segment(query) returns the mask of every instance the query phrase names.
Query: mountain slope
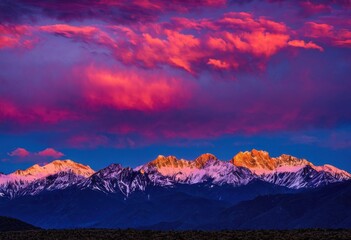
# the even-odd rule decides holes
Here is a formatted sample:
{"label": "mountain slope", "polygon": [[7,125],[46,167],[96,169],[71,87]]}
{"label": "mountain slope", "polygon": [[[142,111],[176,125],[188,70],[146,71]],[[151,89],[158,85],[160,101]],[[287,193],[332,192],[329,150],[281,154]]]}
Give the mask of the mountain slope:
{"label": "mountain slope", "polygon": [[[136,191],[127,198],[120,190],[112,194],[108,194],[88,188],[80,189],[75,186],[56,191],[45,191],[38,195],[28,196],[22,196],[11,200],[5,199],[0,200],[0,212],[4,215],[14,217],[44,228],[78,228],[82,227],[125,228],[145,228],[163,223],[173,223],[178,222],[177,229],[196,228],[198,224],[205,224],[215,216],[227,208],[244,200],[250,200],[260,195],[286,193],[296,191],[259,181],[235,188],[229,185],[215,186],[211,187],[201,184],[186,185],[182,184],[176,184],[171,187],[149,186],[143,191]],[[161,224],[164,229],[170,229],[168,224]]]}
{"label": "mountain slope", "polygon": [[281,229],[304,228],[351,228],[351,181],[342,183],[338,183],[322,188],[315,189],[294,194],[274,195],[260,196],[253,200],[243,202],[225,210],[218,216],[219,222],[217,225],[224,229]]}
{"label": "mountain slope", "polygon": [[83,189],[89,188],[90,189],[104,192],[105,193],[116,193],[118,190],[126,196],[133,192],[137,190],[144,191],[146,187],[150,181],[143,173],[134,170],[130,168],[124,168],[118,164],[112,164],[107,167],[97,172],[90,177],[80,183],[78,186]]}
{"label": "mountain slope", "polygon": [[17,219],[6,217],[0,216],[0,232],[11,231],[20,231],[35,230],[39,229],[39,228],[24,222]]}

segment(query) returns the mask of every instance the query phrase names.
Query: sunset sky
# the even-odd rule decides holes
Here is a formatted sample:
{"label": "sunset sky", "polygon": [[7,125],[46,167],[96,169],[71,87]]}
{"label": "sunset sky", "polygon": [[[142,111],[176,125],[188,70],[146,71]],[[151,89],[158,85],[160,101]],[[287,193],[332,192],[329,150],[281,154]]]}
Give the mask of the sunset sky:
{"label": "sunset sky", "polygon": [[55,0],[47,1],[25,0],[0,0],[0,172],[8,173],[20,168],[57,159],[69,159],[89,165],[96,170],[113,163],[134,167],[156,158],[160,154],[192,159],[205,152],[210,152],[223,160],[229,160],[239,151],[262,149],[275,156],[285,153],[310,160],[316,164],[331,164],[351,172],[351,1],[347,0],[246,0],[187,0],[135,0],[123,1],[101,0]]}

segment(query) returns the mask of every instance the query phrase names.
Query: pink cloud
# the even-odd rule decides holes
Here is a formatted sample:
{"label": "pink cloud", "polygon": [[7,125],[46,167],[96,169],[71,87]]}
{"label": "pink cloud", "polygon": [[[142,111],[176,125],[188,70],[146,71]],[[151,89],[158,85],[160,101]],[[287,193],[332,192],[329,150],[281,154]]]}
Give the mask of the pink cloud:
{"label": "pink cloud", "polygon": [[338,31],[336,37],[334,41],[335,45],[345,47],[351,47],[351,30],[343,29],[342,29]]}
{"label": "pink cloud", "polygon": [[[336,29],[331,25],[312,22],[307,22],[302,30],[296,31],[290,28],[284,23],[261,17],[255,17],[252,13],[242,12],[230,12],[214,19],[205,19],[173,18],[168,22],[152,23],[124,26],[120,25],[78,26],[63,24],[49,25],[38,27],[40,31],[57,34],[76,41],[105,47],[115,59],[127,65],[155,68],[166,66],[181,69],[194,75],[204,70],[228,69],[239,71],[247,69],[255,64],[257,69],[264,69],[267,62],[272,56],[289,46],[311,49],[323,50],[318,41],[340,47],[350,46],[349,31],[345,29]],[[300,33],[303,37],[314,38],[314,41],[290,40],[300,38]],[[145,2],[147,6],[151,7],[151,2]]]}
{"label": "pink cloud", "polygon": [[220,18],[214,22],[217,26],[221,28],[232,29],[236,31],[243,32],[265,31],[273,33],[287,33],[288,29],[285,23],[269,20],[264,17],[255,18],[253,14],[246,12],[230,12],[224,14],[222,18]]}
{"label": "pink cloud", "polygon": [[18,44],[19,43],[19,39],[14,37],[6,36],[0,36],[0,48],[11,47],[12,47]]}
{"label": "pink cloud", "polygon": [[41,156],[42,157],[46,157],[59,158],[65,155],[63,153],[56,150],[52,148],[47,148],[43,150],[38,152],[37,155]]}
{"label": "pink cloud", "polygon": [[[185,100],[189,98],[189,92],[192,87],[181,79],[174,77],[158,75],[157,77],[146,72],[143,75],[136,72],[114,71],[106,69],[101,69],[94,67],[90,67],[84,70],[87,77],[87,81],[84,85],[84,93],[85,97],[90,104],[94,106],[99,106],[103,105],[107,106],[111,106],[117,109],[129,109],[143,111],[157,111],[165,108],[176,107],[182,104]],[[185,91],[184,86],[189,86]]]}
{"label": "pink cloud", "polygon": [[304,32],[305,36],[311,37],[313,38],[328,37],[332,37],[334,27],[328,24],[324,23],[307,22],[304,27]]}
{"label": "pink cloud", "polygon": [[225,40],[221,38],[217,37],[212,37],[210,36],[207,42],[208,46],[213,49],[218,49],[216,50],[224,51],[229,50],[229,46]]}
{"label": "pink cloud", "polygon": [[52,148],[47,148],[41,151],[34,153],[27,150],[23,148],[18,148],[12,151],[13,152],[8,153],[9,156],[13,158],[14,161],[22,162],[25,161],[30,161],[28,162],[35,161],[41,161],[49,157],[52,158],[59,158],[63,156],[64,156],[64,154]]}
{"label": "pink cloud", "polygon": [[79,39],[84,41],[88,40],[87,41],[98,44],[103,44],[112,47],[116,47],[115,42],[108,34],[99,28],[94,26],[75,26],[64,24],[53,24],[55,25],[50,25],[40,26],[37,28],[38,30],[50,33],[58,34],[68,38],[72,38]]}
{"label": "pink cloud", "polygon": [[207,64],[212,65],[216,68],[223,69],[228,69],[230,68],[230,64],[224,61],[219,60],[217,59],[213,59],[211,58],[209,59]]}
{"label": "pink cloud", "polygon": [[[59,135],[67,135],[69,146],[80,147],[95,147],[112,143],[118,146],[132,146],[141,142],[135,141],[136,134],[153,140],[167,138],[203,138],[236,133],[250,134],[268,131],[303,129],[307,126],[338,123],[349,117],[347,112],[331,114],[338,110],[329,99],[347,99],[345,92],[331,97],[332,92],[340,93],[339,86],[348,83],[329,85],[333,78],[313,67],[326,63],[313,58],[316,54],[306,54],[303,60],[314,64],[295,67],[296,61],[290,56],[292,47],[300,48],[293,57],[300,60],[298,55],[306,49],[315,49],[322,51],[330,46],[339,47],[351,46],[350,33],[346,20],[342,28],[325,17],[306,23],[302,29],[293,29],[301,24],[300,19],[291,24],[278,21],[279,17],[273,14],[271,19],[250,13],[232,12],[220,15],[218,10],[211,18],[162,18],[158,21],[126,24],[115,21],[104,22],[78,21],[73,23],[31,26],[30,31],[47,41],[46,50],[50,44],[61,44],[72,54],[59,60],[60,54],[48,52],[31,52],[33,61],[46,57],[55,59],[42,64],[46,67],[37,71],[32,69],[42,65],[29,63],[19,65],[29,69],[24,72],[34,80],[19,81],[20,77],[13,77],[14,81],[5,81],[10,86],[5,86],[0,101],[0,123],[6,131],[24,132],[37,130],[54,132]],[[133,1],[130,6],[157,11],[164,11],[163,7],[183,11],[179,0],[177,7],[160,1]],[[2,46],[15,47],[23,43],[22,38],[17,39],[16,31],[22,34],[20,30],[12,31],[6,28]],[[184,11],[188,11],[190,5],[196,6],[197,1],[186,1]],[[311,83],[310,78],[325,80],[319,84]],[[266,65],[270,67],[270,63],[277,67],[264,73]],[[324,92],[317,87],[324,85],[330,92]],[[121,2],[112,1],[107,4],[127,5]],[[322,52],[325,62],[330,51]],[[315,107],[316,102],[323,106],[322,111]],[[279,62],[290,61],[287,65],[282,67]],[[60,61],[64,62],[64,68],[58,69]],[[60,43],[59,38],[68,38]],[[311,104],[308,111],[303,108]],[[296,92],[302,96],[297,99]],[[10,67],[8,77],[12,75]],[[305,71],[296,73],[296,69]],[[28,88],[34,92],[27,93]],[[208,1],[209,5],[216,1]]]}
{"label": "pink cloud", "polygon": [[323,3],[323,2],[318,3],[311,1],[300,1],[299,3],[301,7],[303,16],[304,15],[309,16],[316,14],[325,13],[330,13],[332,10],[331,6],[327,3]]}
{"label": "pink cloud", "polygon": [[257,31],[250,33],[244,33],[239,36],[228,32],[225,35],[225,36],[235,48],[241,52],[247,52],[259,57],[261,56],[268,57],[272,56],[279,50],[286,46],[289,36],[285,34],[277,34],[267,33],[259,31]]}
{"label": "pink cloud", "polygon": [[40,105],[33,105],[29,107],[23,105],[9,100],[0,99],[0,109],[1,107],[0,116],[0,123],[6,121],[10,120],[18,123],[21,125],[28,125],[39,122],[47,124],[55,124],[64,121],[71,120],[75,120],[80,118],[76,113],[71,111],[67,109],[63,109],[58,106],[48,106],[44,104]]}
{"label": "pink cloud", "polygon": [[99,30],[99,29],[95,27],[89,26],[73,26],[65,24],[57,24],[53,25],[41,26],[40,25],[39,30],[60,34],[61,34],[66,37],[70,37],[78,35],[87,36],[91,36],[100,31]]}
{"label": "pink cloud", "polygon": [[[210,59],[220,59],[224,51],[227,58],[220,61],[229,63],[230,68],[236,69],[245,68],[247,55],[253,56],[259,64],[286,47],[290,36],[288,29],[284,23],[266,19],[262,17],[256,19],[251,13],[239,12],[230,12],[217,19],[200,19],[200,20],[180,18],[173,19],[169,22],[127,26],[108,26],[104,27],[90,26],[51,25],[39,27],[40,30],[61,35],[65,37],[106,47],[117,60],[129,65],[141,65],[149,68],[153,68],[165,65],[182,69],[193,74],[213,64],[207,64]],[[190,34],[187,30],[197,29],[197,33]],[[215,68],[219,67],[218,63]]]}
{"label": "pink cloud", "polygon": [[324,51],[324,49],[318,45],[314,43],[311,41],[307,43],[305,41],[301,40],[292,40],[288,42],[288,45],[295,47],[303,48],[308,49],[316,49],[322,52]]}
{"label": "pink cloud", "polygon": [[4,99],[0,99],[0,110],[1,108],[0,115],[0,123],[2,119],[6,119],[20,116],[21,114],[18,109],[13,103],[9,101]]}
{"label": "pink cloud", "polygon": [[30,48],[35,41],[35,40],[31,39],[33,40],[28,39],[28,35],[29,36],[31,31],[31,27],[26,25],[0,25],[0,49],[3,48],[13,48],[19,46]]}
{"label": "pink cloud", "polygon": [[[203,63],[209,63],[209,65],[215,66],[210,59],[219,59],[225,51],[229,58],[221,62],[228,62],[231,67],[236,68],[240,67],[238,62],[245,65],[245,61],[238,61],[232,58],[233,55],[238,58],[242,58],[241,54],[248,54],[252,55],[257,59],[262,57],[267,58],[273,55],[281,49],[287,46],[287,42],[290,36],[287,28],[283,23],[277,22],[263,18],[255,19],[251,14],[242,12],[232,12],[226,14],[221,18],[217,20],[211,20],[207,19],[195,20],[180,18],[173,19],[171,23],[162,25],[166,29],[156,31],[157,37],[153,37],[149,34],[144,34],[144,39],[138,44],[136,44],[137,58],[143,61],[147,66],[153,66],[159,63],[174,65],[182,68],[191,73]],[[184,34],[181,32],[188,29],[193,29],[197,30],[199,35]],[[136,43],[134,35],[133,43]],[[228,29],[234,30],[229,32]],[[138,58],[142,55],[142,59]],[[147,31],[144,26],[144,31]],[[216,67],[220,66],[217,63]]]}
{"label": "pink cloud", "polygon": [[18,148],[12,151],[13,152],[8,153],[9,156],[14,157],[18,157],[22,158],[26,157],[30,155],[30,152],[23,148]]}
{"label": "pink cloud", "polygon": [[[351,47],[351,30],[349,29],[332,26],[332,25],[325,23],[307,22],[303,28],[302,30],[302,34],[307,37],[313,38],[317,40],[322,41],[328,44],[340,47]],[[351,22],[350,21],[349,26],[350,27],[351,26]]]}
{"label": "pink cloud", "polygon": [[209,29],[214,30],[218,30],[219,28],[213,20],[209,19],[198,19],[198,20],[180,17],[176,17],[172,18],[170,23],[168,24],[163,24],[165,25],[170,28],[171,28],[175,31],[180,31],[187,28],[192,29],[198,30]]}

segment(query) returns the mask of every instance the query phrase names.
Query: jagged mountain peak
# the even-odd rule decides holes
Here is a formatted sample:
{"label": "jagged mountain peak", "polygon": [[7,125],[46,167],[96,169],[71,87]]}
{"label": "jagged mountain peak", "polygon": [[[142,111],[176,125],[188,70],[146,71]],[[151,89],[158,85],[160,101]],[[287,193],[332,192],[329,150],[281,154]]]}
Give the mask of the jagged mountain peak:
{"label": "jagged mountain peak", "polygon": [[57,160],[42,166],[36,164],[25,170],[19,170],[14,173],[0,176],[0,195],[12,198],[16,196],[30,194],[37,194],[42,191],[47,190],[63,189],[73,185],[79,188],[87,188],[108,193],[121,192],[126,196],[137,190],[145,190],[147,186],[174,186],[178,184],[193,184],[206,183],[217,185],[223,185],[242,186],[256,179],[282,186],[294,188],[316,187],[351,179],[351,174],[328,164],[321,166],[316,166],[304,159],[285,154],[278,157],[270,157],[268,152],[254,149],[246,152],[240,152],[230,161],[221,161],[214,155],[210,153],[203,154],[191,161],[179,159],[174,156],[166,156],[160,155],[152,161],[134,169],[117,164],[112,164],[96,172],[89,167],[70,160]]}
{"label": "jagged mountain peak", "polygon": [[201,168],[205,166],[207,162],[209,162],[211,160],[217,161],[219,159],[216,156],[210,153],[206,153],[199,156],[199,157],[194,160],[196,167]]}
{"label": "jagged mountain peak", "polygon": [[276,158],[275,159],[276,163],[276,167],[287,166],[307,166],[305,165],[313,166],[313,164],[305,159],[301,158],[298,158],[290,155],[284,154],[282,154],[282,155]]}
{"label": "jagged mountain peak", "polygon": [[182,159],[178,159],[177,157],[173,156],[169,156],[159,155],[156,159],[152,161],[147,164],[149,166],[155,167],[159,169],[162,168],[189,168],[187,167],[194,168],[203,168],[206,164],[208,162],[211,160],[217,161],[218,159],[216,156],[210,153],[206,153],[202,154],[193,161],[186,160]]}
{"label": "jagged mountain peak", "polygon": [[112,164],[107,167],[98,171],[90,177],[86,179],[79,183],[79,187],[84,189],[88,188],[94,190],[101,191],[107,193],[115,193],[120,191],[123,195],[127,196],[131,193],[137,190],[141,190],[144,191],[149,182],[149,180],[145,174],[140,171],[135,170],[129,167],[124,168],[119,164]]}
{"label": "jagged mountain peak", "polygon": [[148,163],[149,166],[152,166],[158,168],[170,167],[175,168],[181,168],[185,166],[189,166],[189,161],[184,160],[182,159],[178,159],[174,156],[168,156],[158,155],[158,157],[154,160]]}
{"label": "jagged mountain peak", "polygon": [[[166,177],[161,181],[157,181],[165,185],[170,185],[171,182],[176,183],[195,184],[197,183],[212,182],[216,184],[228,184],[235,185],[246,184],[254,177],[251,172],[247,169],[238,168],[232,164],[226,161],[221,161],[214,155],[210,153],[206,153],[201,155],[194,160],[190,160],[178,159],[172,156],[165,157],[163,156],[157,158],[153,161],[147,164],[137,168],[134,170],[140,171],[142,174],[147,173],[150,178],[159,180],[161,176]],[[155,173],[159,176],[154,177]]]}
{"label": "jagged mountain peak", "polygon": [[250,151],[240,152],[232,158],[231,163],[239,167],[245,167],[251,169],[249,170],[257,169],[272,170],[276,168],[276,163],[270,156],[268,152],[254,149]]}
{"label": "jagged mountain peak", "polygon": [[33,175],[33,174],[38,172],[39,170],[40,172],[41,167],[37,164],[34,165],[30,167],[25,170],[16,170],[13,174],[22,176]]}
{"label": "jagged mountain peak", "polygon": [[270,157],[269,153],[266,151],[262,150],[252,149],[253,150],[249,151],[252,155],[257,156],[266,157]]}
{"label": "jagged mountain peak", "polygon": [[254,150],[243,152],[239,152],[237,155],[236,154],[230,162],[236,166],[245,167],[257,174],[267,174],[271,172],[278,171],[278,172],[285,171],[287,172],[296,171],[306,166],[310,166],[313,167],[314,165],[310,162],[305,159],[295,157],[290,155],[284,154],[278,157],[271,157],[268,152],[260,150],[252,149]]}
{"label": "jagged mountain peak", "polygon": [[114,171],[118,170],[116,171],[123,169],[122,165],[117,163],[112,163],[114,164],[111,164],[105,168],[100,170],[101,171]]}

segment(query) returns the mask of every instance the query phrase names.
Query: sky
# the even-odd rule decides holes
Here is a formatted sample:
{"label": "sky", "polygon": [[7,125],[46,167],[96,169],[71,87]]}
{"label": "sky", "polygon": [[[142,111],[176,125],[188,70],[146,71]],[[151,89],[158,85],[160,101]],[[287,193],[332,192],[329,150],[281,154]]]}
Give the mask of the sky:
{"label": "sky", "polygon": [[134,167],[155,159],[159,155],[174,155],[179,158],[194,159],[202,153],[210,152],[223,160],[229,160],[240,151],[255,149],[267,150],[273,158],[284,153],[307,159],[317,165],[331,164],[351,172],[351,0],[201,0],[132,0],[128,1],[94,0],[0,0],[0,172],[9,173],[17,169],[24,169],[36,163],[43,164],[56,159],[69,159],[86,164],[97,170],[113,163]]}

